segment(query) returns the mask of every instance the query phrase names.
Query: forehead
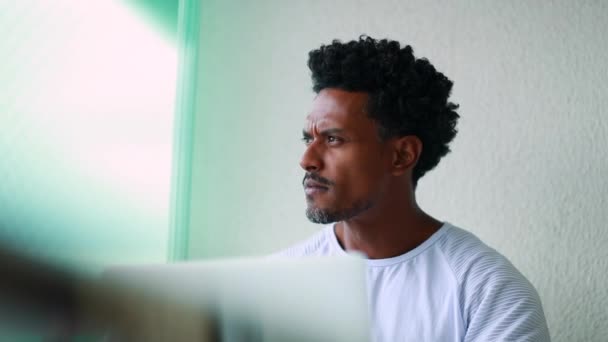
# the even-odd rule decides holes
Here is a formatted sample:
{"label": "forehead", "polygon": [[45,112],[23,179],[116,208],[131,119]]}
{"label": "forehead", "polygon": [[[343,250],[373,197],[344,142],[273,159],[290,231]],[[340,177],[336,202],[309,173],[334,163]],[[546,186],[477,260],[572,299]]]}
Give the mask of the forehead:
{"label": "forehead", "polygon": [[367,117],[366,108],[368,96],[365,92],[350,92],[338,89],[330,88],[321,90],[312,103],[312,107],[310,112],[306,118],[306,126],[310,129],[314,128],[317,129],[330,128],[327,126],[339,126],[342,128],[355,128],[361,125],[371,125],[371,120]]}

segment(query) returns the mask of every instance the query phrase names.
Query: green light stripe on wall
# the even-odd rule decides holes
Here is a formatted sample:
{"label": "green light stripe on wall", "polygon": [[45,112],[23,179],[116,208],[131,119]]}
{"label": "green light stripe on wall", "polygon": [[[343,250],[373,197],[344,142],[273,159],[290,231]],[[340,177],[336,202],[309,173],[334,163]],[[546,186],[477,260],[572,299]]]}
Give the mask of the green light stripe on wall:
{"label": "green light stripe on wall", "polygon": [[188,256],[188,247],[191,189],[192,152],[193,146],[193,128],[197,83],[197,68],[199,31],[200,5],[199,0],[180,0],[178,23],[179,65],[175,120],[171,199],[170,214],[168,255],[169,261],[185,260]]}

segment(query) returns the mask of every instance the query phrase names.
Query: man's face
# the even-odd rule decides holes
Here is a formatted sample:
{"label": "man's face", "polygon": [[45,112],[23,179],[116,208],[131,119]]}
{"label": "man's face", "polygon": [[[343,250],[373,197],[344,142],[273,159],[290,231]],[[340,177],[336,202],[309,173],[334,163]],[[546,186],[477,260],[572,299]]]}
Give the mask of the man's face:
{"label": "man's face", "polygon": [[312,110],[307,117],[303,140],[306,144],[306,149],[299,164],[306,172],[303,182],[308,206],[306,212],[307,217],[314,223],[329,223],[354,218],[374,206],[385,190],[390,176],[387,167],[390,163],[387,145],[379,140],[376,125],[366,114],[368,95],[362,92],[349,92],[328,87],[320,92],[312,103]]}

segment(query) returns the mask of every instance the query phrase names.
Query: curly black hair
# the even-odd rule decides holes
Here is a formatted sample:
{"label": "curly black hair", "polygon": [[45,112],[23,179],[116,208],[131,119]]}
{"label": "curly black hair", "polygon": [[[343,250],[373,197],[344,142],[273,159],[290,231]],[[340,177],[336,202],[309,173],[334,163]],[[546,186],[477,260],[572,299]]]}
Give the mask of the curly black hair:
{"label": "curly black hair", "polygon": [[448,145],[457,134],[456,126],[459,116],[456,112],[458,105],[447,101],[454,83],[434,68],[427,59],[414,57],[412,46],[401,47],[399,42],[385,39],[377,40],[364,35],[358,39],[345,43],[338,40],[309,52],[308,66],[312,72],[313,89],[316,94],[326,88],[336,88],[348,91],[360,91],[368,93],[368,114],[379,126],[379,137],[384,140],[398,136],[415,135],[422,141],[423,150],[413,171],[413,184],[416,185],[419,178],[438,164],[440,159],[450,151]]}

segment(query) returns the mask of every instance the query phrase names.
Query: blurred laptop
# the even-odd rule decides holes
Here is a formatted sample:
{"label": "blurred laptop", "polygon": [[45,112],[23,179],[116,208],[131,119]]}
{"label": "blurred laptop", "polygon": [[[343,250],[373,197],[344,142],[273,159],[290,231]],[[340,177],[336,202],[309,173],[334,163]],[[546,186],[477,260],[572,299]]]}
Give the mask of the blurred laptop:
{"label": "blurred laptop", "polygon": [[116,321],[120,323],[113,328],[107,339],[111,341],[135,340],[148,341],[221,341],[225,342],[260,341],[268,342],[303,341],[370,341],[370,333],[365,281],[365,261],[355,256],[340,257],[290,259],[270,258],[221,260],[158,265],[119,266],[110,268],[104,273],[104,280],[117,287],[123,289]]}

